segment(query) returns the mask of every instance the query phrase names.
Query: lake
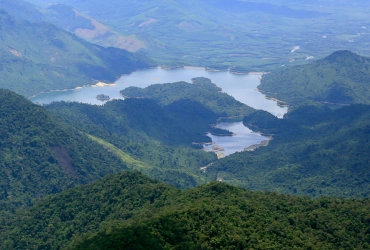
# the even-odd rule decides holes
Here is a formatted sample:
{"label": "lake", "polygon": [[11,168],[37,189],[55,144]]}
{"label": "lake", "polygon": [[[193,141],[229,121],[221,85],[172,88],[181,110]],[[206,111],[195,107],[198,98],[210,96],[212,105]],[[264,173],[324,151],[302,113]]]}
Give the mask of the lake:
{"label": "lake", "polygon": [[[85,86],[81,88],[70,90],[53,91],[48,93],[42,93],[29,99],[35,103],[44,104],[48,104],[55,101],[73,101],[99,105],[105,104],[95,98],[99,94],[109,95],[111,99],[123,99],[119,92],[123,89],[132,86],[141,87],[143,88],[156,83],[166,83],[182,81],[190,82],[193,77],[206,77],[212,80],[217,86],[222,88],[222,91],[232,96],[237,100],[254,108],[268,111],[278,117],[282,117],[287,111],[287,107],[278,107],[275,101],[266,99],[264,95],[256,90],[259,84],[261,75],[243,74],[232,74],[226,71],[214,72],[207,71],[203,69],[191,68],[168,69],[152,68],[153,69],[139,70],[129,75],[125,75],[118,79],[113,86]],[[224,154],[227,155],[236,151],[240,151],[253,144],[257,144],[261,141],[266,140],[267,138],[251,132],[248,128],[243,126],[241,122],[237,123],[228,123],[222,122],[216,126],[227,129],[237,135],[230,137],[209,135],[215,143],[215,144],[224,149]]]}
{"label": "lake", "polygon": [[259,133],[255,133],[248,128],[244,126],[242,122],[227,122],[223,121],[223,122],[218,123],[216,127],[222,128],[231,131],[236,135],[232,136],[216,136],[209,133],[206,135],[211,138],[213,143],[204,145],[204,150],[208,151],[212,151],[218,154],[219,158],[229,155],[233,153],[242,151],[246,148],[252,145],[256,145],[261,143],[261,141],[266,141],[270,138],[260,135]]}

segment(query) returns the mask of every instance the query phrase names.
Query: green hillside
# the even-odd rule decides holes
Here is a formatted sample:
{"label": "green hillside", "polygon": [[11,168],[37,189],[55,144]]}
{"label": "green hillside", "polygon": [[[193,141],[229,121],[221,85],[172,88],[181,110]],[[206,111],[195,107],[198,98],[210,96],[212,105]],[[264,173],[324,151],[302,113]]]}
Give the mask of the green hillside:
{"label": "green hillside", "polygon": [[137,173],[124,172],[119,174],[108,176],[94,183],[69,190],[57,195],[48,197],[31,208],[17,213],[13,219],[6,222],[7,227],[0,233],[2,243],[0,249],[159,249],[368,249],[370,242],[368,232],[370,228],[369,221],[369,200],[322,198],[314,200],[307,198],[281,195],[274,193],[252,192],[220,183],[212,183],[193,189],[182,191],[150,179]]}
{"label": "green hillside", "polygon": [[370,77],[370,58],[358,55],[349,51],[337,51],[325,58],[306,65],[293,67],[281,70],[276,70],[269,74],[263,76],[259,89],[269,96],[279,99],[293,106],[298,106],[307,103],[324,103],[337,105],[350,104],[370,104],[370,91],[369,87]]}
{"label": "green hillside", "polygon": [[[290,111],[282,120],[264,111],[251,112],[251,109],[245,109],[244,124],[271,137],[268,147],[261,147],[253,151],[236,153],[217,161],[203,152],[188,148],[192,142],[206,141],[204,134],[212,131],[209,124],[214,124],[216,118],[222,115],[240,115],[238,109],[234,109],[236,101],[232,102],[215,88],[206,78],[195,79],[195,84],[181,82],[172,84],[154,85],[144,89],[130,88],[123,90],[123,94],[133,97],[122,101],[109,102],[104,107],[94,107],[83,104],[53,104],[48,108],[84,132],[101,138],[133,157],[162,170],[176,169],[181,172],[185,171],[187,178],[172,176],[168,173],[155,175],[158,171],[144,172],[151,176],[180,187],[190,187],[220,178],[229,183],[249,189],[271,191],[300,195],[325,196],[368,197],[370,188],[367,168],[369,160],[368,130],[370,114],[366,105],[355,105],[336,110],[322,107],[306,106]],[[199,171],[199,167],[206,166],[210,163],[214,163],[207,169],[205,174]]]}
{"label": "green hillside", "polygon": [[165,204],[169,196],[171,197],[180,192],[169,185],[163,184],[148,178],[136,172],[124,172],[114,175],[108,176],[91,184],[86,185],[63,192],[56,196],[51,196],[41,201],[35,206],[27,210],[18,212],[16,216],[12,219],[7,220],[2,229],[0,234],[0,238],[2,242],[0,249],[18,249],[22,248],[31,249],[58,249],[69,244],[72,239],[83,233],[96,231],[106,222],[117,220],[129,221],[132,217],[138,215],[147,217]]}
{"label": "green hillside", "polygon": [[60,102],[47,105],[48,109],[62,120],[67,122],[79,130],[100,139],[102,144],[109,147],[123,157],[127,155],[143,162],[152,167],[151,169],[139,167],[135,168],[150,176],[182,188],[194,187],[207,181],[200,169],[216,160],[216,156],[212,153],[208,153],[200,150],[199,143],[211,142],[210,138],[206,136],[207,132],[230,135],[230,132],[213,127],[219,117],[232,116],[242,116],[252,113],[253,109],[241,103],[224,93],[206,78],[195,78],[192,84],[183,82],[154,85],[144,89],[136,88],[129,88],[122,91],[124,95],[138,98],[127,98],[123,100],[114,100],[107,103],[103,106],[93,106],[85,104]]}
{"label": "green hillside", "polygon": [[[370,89],[370,59],[346,50],[341,50],[309,64],[297,66],[336,49],[348,49],[370,56],[368,25],[369,4],[363,0],[351,1],[211,0],[133,0],[107,1],[55,0],[0,0],[0,183],[0,250],[84,249],[187,249],[300,249],[305,250],[370,249]],[[71,88],[100,81],[113,82],[121,75],[156,65],[149,56],[168,68],[191,65],[234,72],[265,71],[259,90],[290,105],[289,111],[282,120],[267,112],[246,106],[225,93],[208,79],[203,77],[194,78],[191,83],[183,82],[155,84],[145,88],[130,87],[120,91],[125,100],[112,100],[99,105],[70,102],[55,102],[42,106],[34,104],[26,98],[44,91]],[[202,144],[212,142],[207,133],[230,136],[232,132],[214,127],[221,117],[241,121],[256,132],[271,139],[220,159],[215,153],[202,150]]]}
{"label": "green hillside", "polygon": [[253,151],[237,153],[220,160],[207,169],[207,173],[215,179],[218,175],[226,182],[249,189],[274,191],[298,195],[346,197],[368,197],[370,188],[369,183],[369,155],[370,145],[369,141],[370,115],[369,105],[354,105],[336,110],[331,110],[327,108],[311,106],[305,106],[288,113],[283,119],[279,119],[264,111],[259,111],[244,118],[245,124],[265,134],[272,134],[273,139],[267,147],[261,147]]}
{"label": "green hillside", "polygon": [[107,103],[103,106],[95,106],[78,103],[53,103],[47,107],[49,111],[79,130],[100,139],[102,144],[114,151],[122,158],[126,155],[142,162],[144,166],[151,166],[151,168],[142,167],[134,168],[150,176],[182,188],[189,188],[206,182],[202,175],[200,168],[209,164],[217,159],[215,154],[202,151],[192,142],[210,142],[210,138],[205,136],[207,132],[213,130],[210,124],[215,123],[218,116],[200,104],[185,99],[166,106],[160,106],[154,100],[130,98],[123,100],[114,100]]}
{"label": "green hillside", "polygon": [[33,104],[22,96],[5,90],[0,90],[0,174],[0,213],[12,211],[20,207],[33,204],[35,200],[43,197],[48,194],[56,193],[79,184],[87,183],[102,177],[107,174],[127,169],[126,164],[84,135],[78,131],[64,124],[57,122],[43,107]]}
{"label": "green hillside", "polygon": [[0,43],[0,54],[2,58],[0,72],[0,87],[11,90],[28,97],[41,92],[57,89],[75,88],[77,86],[96,83],[98,81],[112,82],[124,73],[129,73],[139,68],[147,67],[154,64],[144,57],[136,55],[123,50],[112,48],[104,48],[96,45],[90,44],[63,30],[51,24],[45,23],[31,23],[19,19],[15,19],[4,11],[0,11],[0,32],[1,36]]}

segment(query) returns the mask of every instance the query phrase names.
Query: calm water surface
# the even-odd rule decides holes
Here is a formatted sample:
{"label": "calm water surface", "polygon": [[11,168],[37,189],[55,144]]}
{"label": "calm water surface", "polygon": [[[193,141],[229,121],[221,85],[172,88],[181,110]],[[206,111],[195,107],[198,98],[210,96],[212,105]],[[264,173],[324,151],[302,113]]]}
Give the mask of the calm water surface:
{"label": "calm water surface", "polygon": [[[106,86],[102,87],[92,86],[87,86],[73,90],[55,91],[40,94],[29,99],[32,101],[41,104],[47,104],[56,101],[73,101],[100,105],[105,104],[101,101],[95,99],[98,94],[104,94],[109,96],[113,99],[123,99],[119,91],[130,86],[135,86],[143,88],[156,83],[165,83],[181,81],[191,82],[191,79],[195,77],[206,77],[211,79],[213,83],[222,88],[222,91],[232,96],[237,100],[254,108],[265,110],[281,118],[286,113],[287,109],[277,106],[275,101],[266,99],[264,95],[256,90],[260,82],[260,75],[243,75],[231,74],[228,72],[209,72],[201,69],[185,68],[168,70],[157,68],[135,71],[132,74],[123,76],[115,82],[115,86]],[[238,123],[228,123],[222,122],[216,126],[223,128],[235,133],[237,135],[230,137],[209,135],[215,144],[225,149],[224,154],[227,155],[237,151],[240,151],[253,144],[257,144],[261,141],[266,140],[267,138],[252,132],[240,122]]]}
{"label": "calm water surface", "polygon": [[[235,136],[215,136],[211,134],[206,134],[212,139],[213,145],[204,145],[204,149],[211,151],[219,152],[226,156],[231,154],[235,152],[239,152],[244,150],[247,147],[252,145],[259,144],[261,141],[268,140],[268,138],[261,135],[252,131],[248,128],[244,126],[242,122],[222,122],[218,123],[216,127],[222,128],[234,132]],[[216,145],[222,148],[222,151],[216,150],[212,150],[212,146]]]}

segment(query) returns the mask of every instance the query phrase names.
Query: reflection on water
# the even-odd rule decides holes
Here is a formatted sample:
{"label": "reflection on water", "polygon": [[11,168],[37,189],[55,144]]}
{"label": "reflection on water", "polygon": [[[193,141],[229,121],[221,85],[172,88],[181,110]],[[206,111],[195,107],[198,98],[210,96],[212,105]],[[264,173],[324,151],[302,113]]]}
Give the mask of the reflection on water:
{"label": "reflection on water", "polygon": [[[129,75],[125,75],[116,81],[114,86],[106,86],[102,87],[94,86],[87,86],[73,90],[59,91],[55,91],[48,93],[43,93],[29,99],[35,103],[46,104],[56,101],[73,101],[101,105],[105,103],[96,99],[97,94],[103,94],[107,95],[112,99],[123,99],[119,92],[123,89],[131,86],[146,87],[152,84],[161,83],[166,83],[182,81],[190,82],[193,77],[206,77],[211,79],[213,83],[222,88],[222,91],[232,96],[237,100],[254,108],[265,110],[281,118],[287,112],[287,108],[277,106],[275,101],[266,99],[264,95],[256,90],[260,82],[260,75],[243,75],[231,74],[227,71],[219,72],[209,72],[201,69],[185,68],[167,70],[158,68],[135,71]],[[237,135],[230,137],[209,135],[214,143],[224,149],[223,154],[228,155],[237,151],[241,151],[245,148],[254,144],[258,144],[267,138],[252,132],[240,122],[238,123],[228,123],[222,122],[216,126],[226,129]]]}

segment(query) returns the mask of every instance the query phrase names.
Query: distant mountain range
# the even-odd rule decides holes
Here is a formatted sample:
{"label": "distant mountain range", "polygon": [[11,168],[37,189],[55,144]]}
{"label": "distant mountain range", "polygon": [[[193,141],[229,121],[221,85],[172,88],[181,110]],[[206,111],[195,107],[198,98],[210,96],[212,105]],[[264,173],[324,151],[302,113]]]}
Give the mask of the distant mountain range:
{"label": "distant mountain range", "polygon": [[[338,48],[352,48],[370,55],[367,28],[369,7],[366,1],[270,1],[168,0],[100,1],[63,0],[57,1],[33,0],[39,7],[21,0],[1,0],[0,5],[0,203],[0,249],[301,249],[370,249],[370,171],[370,95],[369,91],[370,59],[347,50],[340,50],[310,64],[288,67],[308,60]],[[191,83],[181,82],[152,85],[144,89],[132,87],[120,91],[126,99],[110,101],[101,106],[70,102],[57,102],[42,106],[34,104],[26,98],[43,91],[71,88],[100,81],[112,82],[122,74],[156,65],[179,66],[187,64],[234,72],[246,72],[256,70],[271,71],[263,75],[260,91],[289,105],[289,111],[282,120],[265,111],[252,109],[224,93],[208,79],[203,77],[194,78]],[[206,136],[208,132],[231,136],[232,132],[214,127],[220,117],[226,116],[241,121],[254,131],[270,137],[268,146],[257,145],[219,160],[214,153],[202,150],[202,143],[212,141]],[[124,48],[134,52],[108,46]],[[154,62],[148,55],[158,60]]]}
{"label": "distant mountain range", "polygon": [[187,1],[181,0],[159,1],[97,1],[57,0],[53,1],[27,0],[42,7],[41,11],[46,19],[88,40],[103,46],[113,46],[127,49],[148,55],[164,65],[190,65],[211,67],[242,68],[248,71],[268,71],[282,65],[292,65],[306,63],[309,58],[321,58],[335,50],[348,49],[370,56],[367,39],[367,21],[366,14],[370,7],[364,2],[358,0],[354,6],[345,1],[337,3],[326,1],[242,1],[235,0],[227,1],[213,0]]}

